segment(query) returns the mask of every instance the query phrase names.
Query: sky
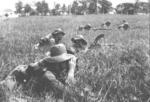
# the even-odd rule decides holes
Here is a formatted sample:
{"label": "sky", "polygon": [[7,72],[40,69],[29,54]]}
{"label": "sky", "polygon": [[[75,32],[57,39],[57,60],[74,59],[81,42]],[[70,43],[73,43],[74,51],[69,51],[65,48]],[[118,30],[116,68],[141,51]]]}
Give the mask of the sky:
{"label": "sky", "polygon": [[[10,9],[15,10],[15,3],[19,1],[22,1],[23,3],[24,4],[29,3],[27,4],[32,4],[32,5],[36,3],[38,1],[43,1],[41,0],[0,0],[0,11],[2,11],[6,9]],[[53,8],[54,4],[55,3],[66,4],[67,5],[71,4],[74,0],[44,0],[49,4],[49,8]],[[109,0],[107,1],[111,1],[113,5],[113,7],[114,7],[120,3],[126,2],[130,2],[133,3],[137,0]],[[141,1],[148,2],[148,0],[139,0]]]}

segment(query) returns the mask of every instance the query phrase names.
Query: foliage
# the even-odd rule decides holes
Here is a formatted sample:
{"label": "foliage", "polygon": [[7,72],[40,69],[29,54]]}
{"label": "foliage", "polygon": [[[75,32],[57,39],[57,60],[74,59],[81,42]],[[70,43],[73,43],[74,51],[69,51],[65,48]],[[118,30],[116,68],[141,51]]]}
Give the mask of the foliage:
{"label": "foliage", "polygon": [[78,2],[76,1],[74,1],[71,8],[71,13],[73,14],[77,14],[79,12],[78,9]]}
{"label": "foliage", "polygon": [[47,3],[44,1],[42,1],[42,10],[45,16],[48,12],[49,12],[49,10],[48,3]]}
{"label": "foliage", "polygon": [[140,12],[139,13],[141,12],[142,13],[148,13],[150,10],[149,9],[150,3],[143,2],[139,2],[137,3],[136,4],[136,13]]}
{"label": "foliage", "polygon": [[[107,12],[111,9],[112,3],[110,1],[106,0],[97,0],[99,1],[95,0],[91,0],[93,1],[90,3],[88,10],[89,8],[89,11],[93,9],[93,11],[96,11],[94,12],[93,13],[97,12],[95,13],[109,13]],[[92,7],[92,5],[93,5],[93,6]]]}
{"label": "foliage", "polygon": [[99,2],[101,5],[100,12],[103,13],[108,13],[111,8],[112,4],[110,1],[106,0],[100,0]]}
{"label": "foliage", "polygon": [[30,16],[37,15],[38,15],[38,12],[36,10],[32,9],[31,8],[30,14]]}
{"label": "foliage", "polygon": [[[28,4],[26,4],[23,8],[23,4],[20,0],[15,6],[16,6],[16,13],[20,13],[18,14],[24,13],[28,13],[32,12],[31,16],[32,15],[36,15],[37,12],[40,15],[47,15],[47,13],[51,13],[53,15],[62,15],[60,14],[66,12],[71,13],[77,15],[89,14],[102,13],[108,13],[112,8],[112,3],[108,0],[81,0],[75,1],[70,5],[68,7],[64,4],[61,6],[58,2],[53,9],[49,10],[48,3],[45,2],[45,0],[41,1],[39,1],[35,3],[36,9],[36,11],[32,9],[30,5]],[[119,14],[127,14],[144,13],[148,13],[150,11],[149,8],[150,3],[142,2],[140,2],[137,0],[136,3],[122,3],[118,5],[117,4],[116,11]],[[24,11],[23,13],[23,9],[24,7]]]}
{"label": "foliage", "polygon": [[62,12],[67,12],[67,8],[65,4],[64,3],[61,9],[62,9]]}
{"label": "foliage", "polygon": [[89,8],[88,9],[90,14],[95,13],[96,13],[96,8],[97,10],[96,3],[95,1],[97,1],[95,0],[91,2],[90,1]]}
{"label": "foliage", "polygon": [[32,9],[30,5],[28,4],[27,3],[24,7],[24,12],[26,13],[30,13]]}
{"label": "foliage", "polygon": [[54,8],[54,9],[51,10],[53,16],[54,15],[60,15],[60,9],[61,5],[57,3]]}
{"label": "foliage", "polygon": [[42,15],[46,15],[49,11],[48,3],[47,3],[43,0],[42,2],[38,2],[34,5],[36,5],[36,9],[38,12],[39,13]]}
{"label": "foliage", "polygon": [[22,12],[23,4],[20,0],[19,2],[15,4],[16,12],[16,13],[20,13],[21,15]]}
{"label": "foliage", "polygon": [[116,11],[117,9],[117,13],[122,14],[134,14],[135,12],[135,8],[134,10],[135,6],[133,3],[123,3],[118,5],[117,4]]}
{"label": "foliage", "polygon": [[34,5],[36,5],[36,10],[40,13],[42,13],[42,6],[41,2],[38,2]]}
{"label": "foliage", "polygon": [[60,8],[60,4],[56,4],[54,8],[57,10],[61,9]]}
{"label": "foliage", "polygon": [[77,14],[83,14],[84,12],[92,14],[95,13],[108,13],[108,12],[110,9],[112,5],[112,3],[110,1],[106,0],[97,0],[99,1],[95,0],[81,0],[78,2],[74,1],[72,7],[72,13]]}

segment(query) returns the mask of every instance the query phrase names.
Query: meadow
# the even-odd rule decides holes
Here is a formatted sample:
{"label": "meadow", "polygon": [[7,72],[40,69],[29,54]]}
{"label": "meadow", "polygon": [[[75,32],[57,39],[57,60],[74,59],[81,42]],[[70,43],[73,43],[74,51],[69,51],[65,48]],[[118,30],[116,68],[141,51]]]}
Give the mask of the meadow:
{"label": "meadow", "polygon": [[[18,65],[25,64],[29,64],[36,61],[45,56],[43,51],[38,51],[33,49],[33,45],[37,43],[40,38],[50,33],[54,30],[59,27],[63,29],[66,33],[65,37],[63,38],[63,42],[68,46],[72,45],[71,44],[70,38],[79,33],[84,35],[89,44],[91,44],[96,36],[100,34],[105,34],[105,41],[102,40],[100,43],[113,43],[117,46],[109,47],[105,46],[101,48],[97,48],[90,50],[85,54],[79,54],[79,68],[76,74],[77,84],[74,88],[78,87],[82,90],[86,88],[89,90],[83,94],[84,100],[77,101],[67,101],[70,102],[149,102],[150,98],[150,55],[149,42],[150,38],[149,25],[150,27],[148,15],[92,15],[86,15],[84,16],[36,16],[15,18],[2,21],[0,21],[0,80],[4,79],[10,71]],[[110,28],[113,29],[106,31],[102,30],[96,31],[87,31],[77,32],[77,27],[80,25],[89,23],[95,27],[99,27],[104,21],[111,21],[112,24]],[[118,25],[123,21],[121,20],[127,20],[130,25],[130,29],[126,31],[117,29]],[[31,99],[33,100],[28,99],[28,102],[54,102],[50,96],[50,99],[41,100],[36,100],[36,98]],[[94,100],[91,99],[94,98]]]}

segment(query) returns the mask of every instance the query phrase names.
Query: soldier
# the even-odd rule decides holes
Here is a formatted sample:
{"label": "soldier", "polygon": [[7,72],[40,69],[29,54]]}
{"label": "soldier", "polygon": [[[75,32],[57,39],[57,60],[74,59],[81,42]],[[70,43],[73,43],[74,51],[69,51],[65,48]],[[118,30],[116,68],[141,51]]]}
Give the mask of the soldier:
{"label": "soldier", "polygon": [[51,33],[46,36],[41,38],[39,42],[34,46],[36,50],[37,49],[38,49],[45,46],[48,47],[52,47],[53,45],[61,43],[62,39],[65,34],[65,32],[62,32],[64,31],[60,28],[59,28],[55,30],[53,30],[55,31]]}
{"label": "soldier", "polygon": [[125,20],[121,21],[124,22],[122,24],[118,26],[118,29],[128,30],[130,28],[129,23]]}
{"label": "soldier", "polygon": [[50,55],[45,58],[44,58],[39,61],[34,63],[32,63],[29,65],[20,65],[18,66],[11,72],[10,73],[5,80],[0,82],[0,85],[4,85],[11,91],[13,91],[16,85],[22,85],[28,82],[31,78],[35,78],[39,80],[44,79],[54,90],[58,90],[61,92],[67,91],[67,93],[69,93],[71,92],[67,89],[65,89],[66,84],[67,85],[72,85],[76,82],[74,76],[75,71],[76,67],[76,59],[77,59],[74,55],[70,54],[68,54],[66,48],[64,44],[56,44],[58,45],[54,45],[50,50]]}
{"label": "soldier", "polygon": [[64,44],[56,44],[58,45],[54,45],[50,50],[49,56],[43,59],[38,62],[33,63],[29,65],[28,69],[26,70],[26,73],[30,74],[29,75],[29,76],[31,75],[40,69],[44,72],[43,76],[51,81],[56,80],[54,81],[60,82],[64,84],[67,83],[74,82],[74,75],[76,64],[76,59],[77,59],[74,55],[70,54],[68,54],[66,48]]}
{"label": "soldier", "polygon": [[71,39],[71,40],[73,44],[71,48],[70,46],[70,50],[75,53],[82,52],[86,52],[88,49],[87,44],[88,46],[88,44],[84,37],[82,36],[84,35],[77,35]]}

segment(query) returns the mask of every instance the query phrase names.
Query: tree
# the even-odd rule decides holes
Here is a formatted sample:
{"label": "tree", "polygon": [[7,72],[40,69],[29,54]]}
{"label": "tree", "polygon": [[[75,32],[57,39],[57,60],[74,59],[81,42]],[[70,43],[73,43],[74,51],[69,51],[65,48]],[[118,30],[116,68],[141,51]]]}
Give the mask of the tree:
{"label": "tree", "polygon": [[71,11],[73,14],[77,14],[90,13],[90,14],[97,13],[108,13],[112,8],[112,3],[110,1],[106,0],[79,0],[78,2],[76,1],[73,2],[72,6]]}
{"label": "tree", "polygon": [[27,3],[24,7],[24,12],[26,13],[30,13],[32,9],[30,5],[28,4]]}
{"label": "tree", "polygon": [[20,13],[21,15],[22,12],[23,4],[20,0],[19,2],[15,4],[16,12],[16,13]]}
{"label": "tree", "polygon": [[91,0],[88,8],[90,14],[96,13],[97,9],[97,1],[95,0]]}
{"label": "tree", "polygon": [[77,12],[78,8],[78,2],[76,1],[74,1],[71,8],[71,13],[73,14],[77,14],[78,10]]}
{"label": "tree", "polygon": [[87,1],[89,0],[82,0],[78,2],[83,6],[80,6],[81,13],[88,13],[90,11],[88,9],[89,5],[87,4],[91,4]]}
{"label": "tree", "polygon": [[51,9],[52,16],[53,15],[57,15],[56,10],[57,9]]}
{"label": "tree", "polygon": [[136,2],[135,6],[136,4],[135,8],[135,12],[138,13],[148,13],[150,9],[149,10],[150,4],[150,3],[144,2]]}
{"label": "tree", "polygon": [[42,3],[40,2],[38,2],[35,4],[37,12],[42,14]]}
{"label": "tree", "polygon": [[110,1],[106,0],[101,0],[97,2],[101,5],[100,13],[108,13],[109,11],[112,7],[112,3]]}
{"label": "tree", "polygon": [[61,7],[59,3],[57,3],[54,8],[54,9],[51,10],[52,14],[55,15],[60,15],[60,11],[59,13],[60,7]]}
{"label": "tree", "polygon": [[47,3],[43,0],[42,2],[38,2],[35,4],[37,12],[41,14],[42,15],[46,15],[49,11],[48,3]]}
{"label": "tree", "polygon": [[45,16],[49,11],[48,3],[45,2],[45,0],[43,0],[41,4],[42,4],[42,11]]}
{"label": "tree", "polygon": [[82,0],[80,1],[82,4],[83,11],[85,11],[91,14],[96,13],[108,13],[109,11],[112,7],[111,8],[112,4],[110,1],[106,0]]}
{"label": "tree", "polygon": [[117,5],[116,10],[118,14],[134,14],[135,12],[135,5],[132,3],[124,3]]}
{"label": "tree", "polygon": [[38,15],[38,12],[36,10],[32,9],[31,10],[30,14],[31,16]]}
{"label": "tree", "polygon": [[62,8],[61,8],[63,12],[67,12],[67,8],[65,4],[63,4]]}
{"label": "tree", "polygon": [[139,4],[138,6],[139,0],[136,0],[135,5],[135,9],[134,7],[136,14],[138,10],[139,8]]}
{"label": "tree", "polygon": [[55,9],[58,10],[60,9],[60,4],[58,2],[55,6]]}
{"label": "tree", "polygon": [[71,14],[71,5],[68,5],[67,8],[67,13],[70,14]]}

